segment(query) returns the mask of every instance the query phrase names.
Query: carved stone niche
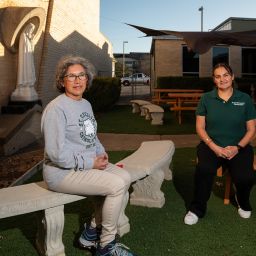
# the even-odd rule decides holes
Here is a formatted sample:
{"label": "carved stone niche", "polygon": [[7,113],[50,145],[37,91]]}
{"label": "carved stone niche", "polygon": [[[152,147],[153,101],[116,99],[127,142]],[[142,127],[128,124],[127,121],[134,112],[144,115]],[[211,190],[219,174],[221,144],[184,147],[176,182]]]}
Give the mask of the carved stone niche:
{"label": "carved stone niche", "polygon": [[34,42],[39,37],[42,31],[44,24],[46,15],[44,9],[39,7],[8,7],[3,10],[1,15],[1,19],[0,24],[1,34],[4,46],[12,53],[17,53],[19,45],[19,40],[20,34],[27,25],[31,23],[35,25],[35,31]]}
{"label": "carved stone niche", "polygon": [[19,53],[18,58],[17,81],[16,87],[15,91],[11,95],[11,102],[21,103],[32,102],[38,102],[38,95],[34,87],[36,80],[35,64],[34,55],[34,44],[37,40],[42,32],[43,27],[45,19],[45,13],[44,9],[37,7],[7,7],[2,11],[1,16],[1,20],[0,25],[2,41],[7,50],[14,54],[18,52]]}

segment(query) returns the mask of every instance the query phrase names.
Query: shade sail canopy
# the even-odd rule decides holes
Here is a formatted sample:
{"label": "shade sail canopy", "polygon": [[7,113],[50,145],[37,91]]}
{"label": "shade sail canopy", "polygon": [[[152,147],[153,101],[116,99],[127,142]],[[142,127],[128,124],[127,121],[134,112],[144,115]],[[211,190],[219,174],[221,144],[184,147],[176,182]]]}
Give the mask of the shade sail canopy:
{"label": "shade sail canopy", "polygon": [[256,30],[245,31],[239,32],[215,31],[205,32],[184,32],[164,30],[157,30],[139,26],[130,24],[127,24],[137,29],[146,34],[146,36],[156,36],[171,35],[176,36],[183,39],[186,43],[189,48],[193,51],[200,54],[206,53],[209,49],[215,45],[219,44],[232,45],[252,47],[256,47]]}

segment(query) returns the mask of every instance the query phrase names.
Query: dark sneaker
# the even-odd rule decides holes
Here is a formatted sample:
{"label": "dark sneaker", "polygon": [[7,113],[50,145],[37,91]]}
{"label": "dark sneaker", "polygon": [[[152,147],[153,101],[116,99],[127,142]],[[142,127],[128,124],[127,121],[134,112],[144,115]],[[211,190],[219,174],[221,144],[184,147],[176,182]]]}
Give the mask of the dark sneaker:
{"label": "dark sneaker", "polygon": [[99,244],[97,247],[96,254],[96,256],[136,256],[136,255],[129,251],[129,248],[122,244],[118,243],[117,244],[115,240],[113,241],[104,247],[102,249]]}
{"label": "dark sneaker", "polygon": [[98,240],[99,242],[99,237],[100,233],[98,228],[93,228],[90,226],[85,224],[84,226],[85,228],[81,235],[80,236],[78,241],[79,241],[80,246],[84,247],[85,248],[90,249],[94,247],[95,249],[97,245]]}

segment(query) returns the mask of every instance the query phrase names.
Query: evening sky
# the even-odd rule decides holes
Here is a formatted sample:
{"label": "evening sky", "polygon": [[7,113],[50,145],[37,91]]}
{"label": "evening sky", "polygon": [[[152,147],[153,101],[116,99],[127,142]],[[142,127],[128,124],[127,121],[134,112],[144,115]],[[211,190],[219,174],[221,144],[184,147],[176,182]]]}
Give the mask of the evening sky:
{"label": "evening sky", "polygon": [[100,0],[101,7],[100,12],[100,31],[109,39],[113,46],[113,53],[123,53],[123,41],[129,41],[125,45],[125,52],[149,52],[151,45],[151,37],[145,38],[143,33],[125,24],[128,23],[155,29],[159,29],[179,31],[201,31],[201,11],[198,10],[203,5],[203,30],[208,31],[214,28],[230,17],[256,18],[256,0],[156,0]]}

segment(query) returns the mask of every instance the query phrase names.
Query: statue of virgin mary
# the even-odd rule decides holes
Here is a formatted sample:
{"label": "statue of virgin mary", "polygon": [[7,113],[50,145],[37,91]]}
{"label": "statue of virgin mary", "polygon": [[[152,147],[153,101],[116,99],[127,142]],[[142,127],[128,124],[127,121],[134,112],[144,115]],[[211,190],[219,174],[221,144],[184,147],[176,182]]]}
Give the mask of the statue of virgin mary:
{"label": "statue of virgin mary", "polygon": [[34,83],[35,85],[36,79],[34,61],[34,57],[33,40],[35,29],[35,24],[29,23],[24,29],[21,33],[19,40],[18,62],[18,66],[17,83],[16,90],[12,93],[11,98],[12,101],[34,101],[38,100],[38,96],[34,88]]}

